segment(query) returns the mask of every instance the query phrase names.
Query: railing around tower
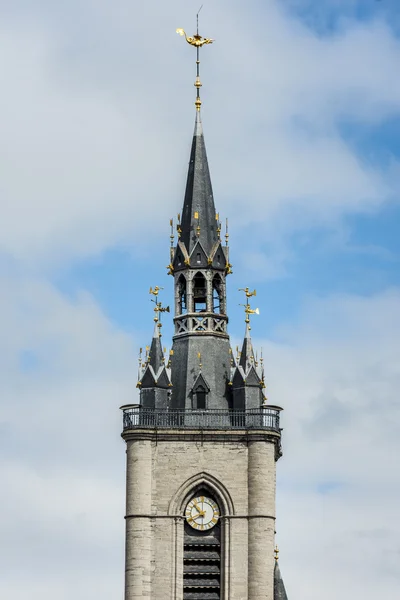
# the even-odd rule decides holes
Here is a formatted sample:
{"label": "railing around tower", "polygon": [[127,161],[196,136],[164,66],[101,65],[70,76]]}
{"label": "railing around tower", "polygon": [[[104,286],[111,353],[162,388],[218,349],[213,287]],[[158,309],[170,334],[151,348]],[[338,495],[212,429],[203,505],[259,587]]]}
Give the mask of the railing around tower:
{"label": "railing around tower", "polygon": [[193,429],[226,430],[252,429],[269,430],[280,432],[280,407],[271,406],[241,411],[235,410],[192,410],[143,408],[139,405],[127,405],[120,407],[123,411],[123,431],[134,429],[152,429],[156,428],[165,429]]}

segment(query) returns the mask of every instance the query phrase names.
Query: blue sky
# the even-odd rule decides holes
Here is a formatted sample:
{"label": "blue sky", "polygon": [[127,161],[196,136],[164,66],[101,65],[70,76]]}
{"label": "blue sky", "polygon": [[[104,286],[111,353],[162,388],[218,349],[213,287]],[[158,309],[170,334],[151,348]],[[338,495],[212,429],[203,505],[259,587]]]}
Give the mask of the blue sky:
{"label": "blue sky", "polygon": [[[281,566],[289,596],[308,600],[395,597],[400,584],[398,505],[400,490],[397,457],[399,453],[400,257],[399,155],[400,151],[400,11],[396,0],[275,0],[246,2],[217,0],[201,10],[201,33],[217,40],[202,52],[203,123],[216,205],[222,219],[229,217],[232,273],[227,286],[232,345],[240,343],[244,328],[239,287],[256,287],[260,317],[253,319],[253,342],[264,350],[270,402],[283,406],[284,456],[278,463],[278,542],[281,548]],[[191,0],[153,1],[135,5],[126,0],[20,2],[0,6],[0,74],[3,92],[0,98],[0,199],[3,217],[0,221],[0,420],[1,476],[6,493],[0,500],[0,559],[7,575],[0,580],[0,595],[9,599],[87,598],[94,595],[100,600],[123,595],[124,455],[118,407],[136,398],[137,351],[150,342],[153,325],[149,286],[164,286],[163,301],[172,304],[172,280],[165,271],[169,260],[169,219],[181,211],[194,119],[194,55],[175,33],[176,27],[193,28],[198,4]],[[171,321],[165,320],[164,345],[171,345]],[[20,578],[20,562],[26,564],[26,582]]]}

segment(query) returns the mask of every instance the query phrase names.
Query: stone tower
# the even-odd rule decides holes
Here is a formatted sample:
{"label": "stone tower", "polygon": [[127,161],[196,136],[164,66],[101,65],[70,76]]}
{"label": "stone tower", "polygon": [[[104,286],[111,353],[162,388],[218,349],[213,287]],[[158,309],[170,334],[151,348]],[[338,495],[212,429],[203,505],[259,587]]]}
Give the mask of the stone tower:
{"label": "stone tower", "polygon": [[174,280],[174,333],[172,351],[166,361],[160,338],[159,312],[167,311],[158,300],[158,288],[151,290],[155,297],[156,324],[151,345],[139,373],[140,404],[123,407],[123,436],[127,450],[125,600],[274,600],[286,598],[278,567],[274,560],[275,514],[275,464],[281,453],[280,407],[268,405],[263,393],[264,377],[252,348],[249,323],[250,307],[247,287],[246,328],[241,355],[236,359],[232,354],[228,332],[226,278],[231,271],[227,242],[223,245],[220,238],[221,226],[215,208],[200,115],[200,98],[197,94],[196,117],[182,215],[177,227],[178,243],[171,248],[169,271]]}

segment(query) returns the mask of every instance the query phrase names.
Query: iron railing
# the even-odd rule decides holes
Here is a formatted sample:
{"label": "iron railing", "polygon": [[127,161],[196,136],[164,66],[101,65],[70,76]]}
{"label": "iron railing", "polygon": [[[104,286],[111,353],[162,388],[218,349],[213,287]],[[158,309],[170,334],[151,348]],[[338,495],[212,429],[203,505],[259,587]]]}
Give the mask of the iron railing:
{"label": "iron railing", "polygon": [[122,407],[123,413],[123,430],[147,428],[174,429],[201,429],[226,430],[253,429],[272,430],[280,433],[280,408],[264,407],[242,411],[232,410],[202,410],[158,409],[144,408],[140,406],[128,406]]}

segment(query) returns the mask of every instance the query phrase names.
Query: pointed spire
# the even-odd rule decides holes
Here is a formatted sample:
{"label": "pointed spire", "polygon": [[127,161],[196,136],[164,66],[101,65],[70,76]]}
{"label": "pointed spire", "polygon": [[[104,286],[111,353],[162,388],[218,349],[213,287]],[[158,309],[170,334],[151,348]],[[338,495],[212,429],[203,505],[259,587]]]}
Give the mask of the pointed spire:
{"label": "pointed spire", "polygon": [[154,327],[154,331],[149,354],[149,363],[152,367],[156,375],[159,370],[164,364],[164,355],[161,343],[160,333],[159,331],[158,322],[156,322]]}
{"label": "pointed spire", "polygon": [[184,243],[190,255],[198,240],[208,256],[218,239],[216,213],[203,133],[200,112],[196,112],[196,118],[189,165],[184,202],[182,213],[180,241]]}
{"label": "pointed spire", "polygon": [[245,337],[244,338],[239,364],[243,369],[245,374],[253,366],[255,366],[255,362],[254,353],[250,332],[251,328],[249,323],[246,323]]}
{"label": "pointed spire", "polygon": [[276,548],[275,552],[275,556],[274,579],[274,600],[288,600],[288,598],[280,571],[278,560],[278,553]]}

